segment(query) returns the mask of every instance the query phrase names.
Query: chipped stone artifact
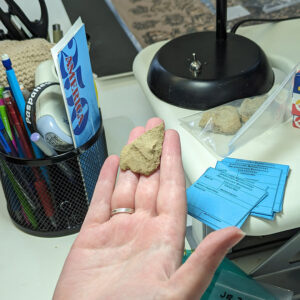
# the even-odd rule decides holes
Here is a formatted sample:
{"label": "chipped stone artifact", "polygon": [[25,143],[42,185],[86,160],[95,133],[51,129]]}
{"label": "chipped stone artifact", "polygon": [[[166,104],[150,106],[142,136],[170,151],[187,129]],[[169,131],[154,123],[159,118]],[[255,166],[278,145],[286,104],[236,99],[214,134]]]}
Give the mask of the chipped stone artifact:
{"label": "chipped stone artifact", "polygon": [[131,143],[126,145],[122,150],[120,156],[120,168],[123,170],[130,170],[136,173],[142,174],[147,176],[154,172],[160,165],[160,159],[162,151],[162,147],[164,138],[164,123],[162,122],[161,124],[147,131]]}
{"label": "chipped stone artifact", "polygon": [[241,105],[239,109],[239,112],[241,116],[242,122],[246,123],[249,119],[256,111],[262,104],[267,98],[267,95],[262,95],[264,96],[261,96],[253,98],[246,98]]}
{"label": "chipped stone artifact", "polygon": [[225,106],[221,106],[208,111],[203,113],[202,117],[199,122],[199,126],[206,129],[215,132],[213,133],[231,134],[235,134],[241,127],[241,123],[239,114],[237,108],[233,106],[227,105]]}

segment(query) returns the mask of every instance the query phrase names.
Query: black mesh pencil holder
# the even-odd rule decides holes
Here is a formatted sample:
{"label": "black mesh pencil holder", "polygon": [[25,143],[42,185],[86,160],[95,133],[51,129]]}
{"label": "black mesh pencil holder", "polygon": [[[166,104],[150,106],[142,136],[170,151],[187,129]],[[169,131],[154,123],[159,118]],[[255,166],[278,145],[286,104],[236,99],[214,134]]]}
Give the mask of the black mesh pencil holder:
{"label": "black mesh pencil holder", "polygon": [[29,234],[46,237],[50,237],[61,236],[71,234],[79,231],[88,209],[101,168],[107,156],[107,149],[103,125],[97,132],[85,145],[66,153],[45,159],[35,160],[31,160],[11,157],[1,153],[0,158],[1,181],[7,202],[7,206],[10,217],[16,226]]}

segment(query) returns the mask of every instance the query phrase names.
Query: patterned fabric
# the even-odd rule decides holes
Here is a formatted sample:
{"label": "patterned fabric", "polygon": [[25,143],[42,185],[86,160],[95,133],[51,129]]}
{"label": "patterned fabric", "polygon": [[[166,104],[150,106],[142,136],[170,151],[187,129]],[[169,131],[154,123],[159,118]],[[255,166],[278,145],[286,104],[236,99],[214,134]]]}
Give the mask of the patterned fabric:
{"label": "patterned fabric", "polygon": [[[143,48],[153,43],[160,41],[174,38],[184,34],[200,31],[207,31],[215,30],[215,11],[214,9],[216,0],[105,0],[137,48]],[[269,19],[280,18],[284,18],[300,15],[300,0],[227,0],[228,7],[240,5],[244,7],[250,14],[241,18],[237,18],[227,23],[228,30],[238,21],[250,18],[265,18]],[[251,23],[247,23],[244,25],[251,25]]]}
{"label": "patterned fabric", "polygon": [[[35,71],[38,65],[42,62],[46,60],[51,59],[51,50],[52,44],[47,41],[43,39],[37,38],[38,39],[33,39],[21,41],[9,40],[5,40],[0,42],[0,54],[8,54],[10,58],[19,83],[24,85],[25,89],[32,90],[35,84]],[[5,68],[1,66],[0,69],[0,85],[4,86],[8,86],[5,73]]]}

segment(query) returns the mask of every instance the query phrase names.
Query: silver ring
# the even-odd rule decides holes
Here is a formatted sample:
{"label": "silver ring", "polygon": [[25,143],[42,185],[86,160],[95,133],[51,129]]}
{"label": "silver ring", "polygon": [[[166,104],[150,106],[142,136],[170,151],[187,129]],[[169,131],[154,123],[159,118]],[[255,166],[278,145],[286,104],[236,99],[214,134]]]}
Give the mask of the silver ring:
{"label": "silver ring", "polygon": [[116,215],[114,214],[126,213],[131,214],[135,212],[136,211],[132,208],[115,208],[117,209],[113,209],[111,212],[111,216]]}

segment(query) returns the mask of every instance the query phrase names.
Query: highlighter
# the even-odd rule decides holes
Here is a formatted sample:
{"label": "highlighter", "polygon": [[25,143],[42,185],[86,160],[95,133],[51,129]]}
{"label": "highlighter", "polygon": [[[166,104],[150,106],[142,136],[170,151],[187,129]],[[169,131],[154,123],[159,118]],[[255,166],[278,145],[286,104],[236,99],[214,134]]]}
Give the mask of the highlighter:
{"label": "highlighter", "polygon": [[17,149],[17,146],[16,141],[12,133],[8,117],[6,110],[6,109],[5,105],[4,100],[1,95],[0,102],[0,115],[2,119],[3,123],[11,141],[15,149]]}

